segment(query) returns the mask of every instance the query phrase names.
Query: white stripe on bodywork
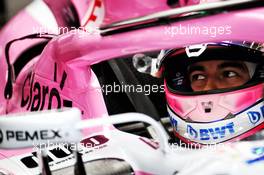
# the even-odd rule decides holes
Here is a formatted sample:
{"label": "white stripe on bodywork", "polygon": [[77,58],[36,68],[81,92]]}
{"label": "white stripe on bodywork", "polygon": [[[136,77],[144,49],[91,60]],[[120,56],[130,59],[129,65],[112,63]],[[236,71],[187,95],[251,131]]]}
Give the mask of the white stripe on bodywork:
{"label": "white stripe on bodywork", "polygon": [[41,0],[34,0],[32,3],[25,8],[26,12],[39,23],[42,27],[38,29],[32,29],[35,33],[38,32],[44,31],[47,33],[59,34],[58,33],[58,26],[55,18],[52,12],[46,4]]}

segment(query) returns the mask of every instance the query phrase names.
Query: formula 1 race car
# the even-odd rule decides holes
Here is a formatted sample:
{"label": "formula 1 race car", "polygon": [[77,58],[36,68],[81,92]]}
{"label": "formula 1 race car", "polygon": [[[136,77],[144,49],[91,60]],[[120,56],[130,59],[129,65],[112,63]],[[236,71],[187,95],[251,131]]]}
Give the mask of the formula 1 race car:
{"label": "formula 1 race car", "polygon": [[[247,142],[238,142],[233,144],[213,145],[209,147],[192,149],[191,145],[187,146],[172,144],[168,144],[168,138],[167,134],[161,125],[146,115],[137,113],[128,113],[97,119],[81,120],[81,112],[77,109],[74,108],[57,111],[35,112],[31,114],[15,115],[0,118],[2,138],[1,147],[14,149],[13,151],[9,150],[1,151],[2,157],[0,161],[1,169],[1,174],[40,174],[61,174],[94,174],[98,175],[115,174],[204,174],[263,174],[263,141]],[[117,123],[131,122],[132,121],[140,121],[152,125],[156,132],[158,139],[154,141],[150,139],[122,132],[114,128],[112,124]],[[103,131],[82,137],[83,133],[81,129],[96,126],[101,126]],[[21,147],[32,146],[32,142],[34,147],[29,149],[21,149]]]}
{"label": "formula 1 race car", "polygon": [[[65,27],[70,30],[66,32],[43,32],[43,26],[30,22],[24,31],[11,35],[7,35],[11,28],[17,27],[17,22],[27,15],[25,13],[3,28],[1,35],[1,59],[2,69],[0,90],[4,95],[0,97],[1,105],[1,114],[6,115],[0,118],[0,148],[0,173],[5,174],[86,174],[250,174],[263,174],[264,170],[263,161],[263,140],[257,141],[229,143],[199,147],[195,149],[197,145],[191,145],[170,140],[172,128],[165,126],[170,120],[167,116],[166,105],[159,111],[159,97],[150,98],[143,93],[147,92],[146,85],[150,78],[140,79],[132,72],[133,56],[144,53],[154,60],[159,56],[161,50],[181,47],[198,43],[228,41],[255,41],[263,44],[262,29],[264,25],[262,16],[264,12],[263,2],[259,0],[247,0],[239,1],[235,0],[223,1],[194,5],[196,1],[181,1],[177,3],[173,1],[149,2],[132,1],[129,7],[118,1],[114,6],[108,1],[95,0],[90,2],[89,11],[85,14],[83,8],[80,12],[64,1],[59,8],[68,9],[66,17],[53,11],[57,23],[53,21],[58,27]],[[138,93],[120,93],[114,98],[112,92],[116,91],[121,92],[123,87],[129,84],[137,85],[142,82],[142,88],[138,87]],[[262,103],[259,104],[261,111],[250,111],[250,122],[256,124],[261,122],[263,117]],[[27,9],[33,17],[38,13],[31,11],[44,2],[53,10],[52,1],[37,1]],[[186,36],[187,29],[194,24],[203,31]],[[114,75],[118,83],[116,86],[106,86],[109,82],[109,75]],[[143,114],[135,113],[127,113],[116,115],[108,115],[123,112],[130,112],[129,103],[136,112],[148,114],[152,119]],[[90,28],[87,23],[100,19],[100,29],[94,26]],[[48,109],[58,109],[64,107],[77,107],[72,109],[53,110],[44,112],[39,112]],[[95,11],[106,16],[103,18],[95,16]],[[142,127],[148,131],[136,135]],[[221,28],[220,33],[212,32],[217,28]],[[15,113],[28,111],[33,113],[19,114]],[[123,59],[132,60],[131,62],[119,61]],[[87,20],[80,22],[79,16]],[[185,33],[181,35],[180,29],[184,29]],[[157,88],[163,89],[161,82]],[[118,3],[123,4],[116,10]],[[138,61],[135,67],[141,67]],[[131,135],[123,131],[131,131]],[[34,27],[34,33],[29,32]],[[125,94],[127,100],[123,98]]]}

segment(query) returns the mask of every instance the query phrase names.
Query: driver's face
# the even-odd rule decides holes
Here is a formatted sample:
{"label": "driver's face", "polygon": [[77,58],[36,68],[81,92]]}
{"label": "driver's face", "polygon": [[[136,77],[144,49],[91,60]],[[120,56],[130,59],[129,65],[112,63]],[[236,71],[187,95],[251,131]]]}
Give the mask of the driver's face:
{"label": "driver's face", "polygon": [[233,61],[217,60],[213,60],[211,61],[203,61],[196,63],[193,64],[189,66],[188,71],[189,79],[191,83],[191,87],[193,91],[203,91],[219,89],[235,87],[245,84],[250,78],[249,76],[249,72],[245,64],[241,61]]}

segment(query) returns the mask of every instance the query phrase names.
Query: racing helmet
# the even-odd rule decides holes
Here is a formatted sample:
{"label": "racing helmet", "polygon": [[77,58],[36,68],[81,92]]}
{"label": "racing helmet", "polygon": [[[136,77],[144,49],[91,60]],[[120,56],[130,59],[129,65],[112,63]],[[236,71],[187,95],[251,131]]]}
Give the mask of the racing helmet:
{"label": "racing helmet", "polygon": [[[165,92],[167,103],[167,107],[173,129],[174,135],[182,141],[186,143],[195,143],[202,145],[215,144],[230,141],[237,141],[257,137],[264,137],[261,131],[264,127],[263,85],[264,79],[264,59],[263,44],[251,42],[237,42],[225,41],[227,42],[208,43],[193,45],[178,49],[162,50],[156,59],[147,59],[147,56],[137,55],[133,58],[135,63],[139,57],[148,60],[152,60],[149,69],[137,69],[142,72],[147,70],[151,74],[155,76],[163,75],[164,79]],[[209,81],[215,86],[208,87],[209,77],[218,77]]]}

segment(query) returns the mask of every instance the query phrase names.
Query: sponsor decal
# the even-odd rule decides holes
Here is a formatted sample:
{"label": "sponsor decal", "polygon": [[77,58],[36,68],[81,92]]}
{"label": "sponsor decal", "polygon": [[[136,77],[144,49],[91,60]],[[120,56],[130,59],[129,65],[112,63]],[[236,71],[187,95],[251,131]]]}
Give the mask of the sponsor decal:
{"label": "sponsor decal", "polygon": [[97,136],[90,137],[85,139],[81,141],[81,144],[86,147],[89,148],[102,145],[103,144],[104,144],[110,140],[103,135],[95,135]]}
{"label": "sponsor decal", "polygon": [[[64,87],[66,79],[67,79],[67,73],[64,71],[61,79],[59,88],[54,87],[50,87],[47,85],[41,85],[38,81],[34,81],[34,74],[30,73],[25,79],[22,87],[22,91],[21,106],[22,108],[26,107],[27,110],[34,111],[41,111],[45,109],[57,108],[58,109],[62,107],[72,107],[72,101],[67,99],[62,98],[61,93]],[[55,63],[54,79],[55,83],[57,80],[57,66]],[[29,93],[28,90],[28,86],[29,88]]]}
{"label": "sponsor decal", "polygon": [[250,123],[254,125],[258,123],[261,119],[262,117],[264,120],[264,106],[263,106],[259,109],[261,109],[261,112],[255,111],[251,111],[247,112],[247,113]]}
{"label": "sponsor decal", "polygon": [[[239,123],[242,122],[244,123],[249,122],[247,123],[255,125],[253,126],[248,125],[245,129],[248,129],[254,127],[260,123],[264,122],[264,106],[261,106],[262,102],[258,104],[258,107],[255,107],[236,115],[236,116],[231,118],[231,119],[226,120],[227,123],[221,125],[222,121],[216,126],[215,122],[211,123],[203,124],[192,123],[181,120],[177,115],[174,119],[175,114],[172,112],[170,112],[170,121],[175,131],[182,135],[184,134],[184,137],[188,137],[190,139],[205,141],[212,140],[217,140],[234,135],[237,131],[234,129],[237,127],[240,129]],[[209,102],[208,105],[204,105],[207,106],[211,106]],[[244,131],[239,130],[239,132],[243,132]],[[258,108],[258,110],[255,109]],[[235,123],[237,122],[238,124]]]}
{"label": "sponsor decal", "polygon": [[196,130],[191,127],[191,125],[187,125],[187,132],[189,136],[193,138],[197,138],[198,136],[198,134]]}
{"label": "sponsor decal", "polygon": [[223,138],[229,133],[230,135],[235,133],[234,127],[234,123],[232,122],[223,126],[211,128],[201,129],[195,130],[191,125],[187,125],[187,132],[190,137],[194,139],[205,140],[215,140]]}
{"label": "sponsor decal", "polygon": [[[59,144],[52,148],[47,148],[47,156],[50,167],[58,165],[70,160],[74,160],[75,158],[73,154],[73,149],[77,148],[75,147],[71,147],[71,145],[67,144]],[[91,137],[83,139],[78,146],[78,149],[82,155],[85,155],[90,153],[93,152],[93,149],[101,149],[107,146],[106,143],[110,140],[103,135],[96,135]],[[31,154],[21,158],[20,159],[23,165],[30,169],[37,168],[38,168],[39,162],[37,155],[37,152],[32,152]]]}
{"label": "sponsor decal", "polygon": [[7,130],[3,132],[1,130],[0,134],[1,140],[0,144],[4,139],[7,141],[9,141],[14,140],[18,142],[23,141],[28,141],[45,140],[53,140],[58,138],[62,138],[62,137],[59,132],[59,130],[41,130],[35,131],[29,132],[31,131],[15,130]]}
{"label": "sponsor decal", "polygon": [[[74,158],[72,152],[73,154],[72,150],[69,149],[69,147],[63,146],[59,147],[56,147],[52,149],[47,150],[48,156],[48,161],[49,163],[53,163],[62,161],[63,158],[69,158],[67,157],[72,156],[71,160],[72,159]],[[39,162],[37,154],[37,152],[32,152],[31,155],[26,156],[20,159],[23,165],[30,169],[34,168],[38,168]]]}
{"label": "sponsor decal", "polygon": [[178,127],[178,123],[176,119],[174,119],[171,115],[170,117],[170,121],[172,125],[172,126],[175,130],[176,132],[178,130],[177,125]]}

